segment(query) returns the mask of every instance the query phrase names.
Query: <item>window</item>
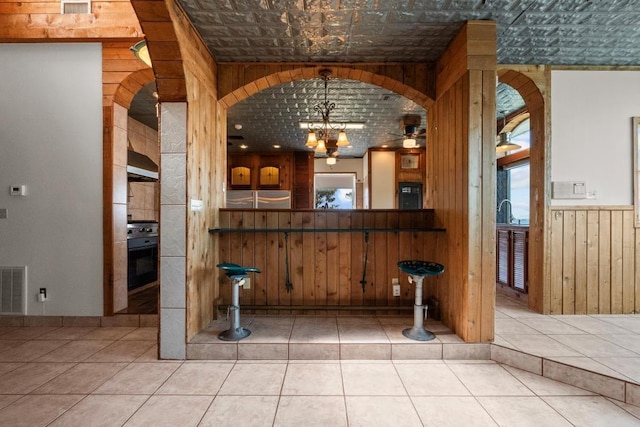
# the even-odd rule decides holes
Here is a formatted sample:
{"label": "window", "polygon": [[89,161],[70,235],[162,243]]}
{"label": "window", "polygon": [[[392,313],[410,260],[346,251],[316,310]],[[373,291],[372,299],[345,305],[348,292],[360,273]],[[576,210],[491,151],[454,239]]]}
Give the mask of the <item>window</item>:
{"label": "window", "polygon": [[[497,189],[497,198],[499,210],[497,212],[497,222],[529,225],[530,201],[530,167],[528,151],[530,147],[530,122],[527,118],[517,125],[511,133],[511,140],[522,147],[517,150],[511,151],[498,160]],[[507,199],[510,203],[505,202]]]}
{"label": "window", "polygon": [[529,196],[530,180],[530,166],[528,160],[527,162],[507,170],[508,192],[508,198],[511,202],[513,222],[517,224],[528,224],[529,220],[530,200]]}
{"label": "window", "polygon": [[315,200],[314,207],[317,209],[353,209],[355,205],[355,186],[356,178],[355,174],[349,173],[318,173],[314,175],[314,196]]}

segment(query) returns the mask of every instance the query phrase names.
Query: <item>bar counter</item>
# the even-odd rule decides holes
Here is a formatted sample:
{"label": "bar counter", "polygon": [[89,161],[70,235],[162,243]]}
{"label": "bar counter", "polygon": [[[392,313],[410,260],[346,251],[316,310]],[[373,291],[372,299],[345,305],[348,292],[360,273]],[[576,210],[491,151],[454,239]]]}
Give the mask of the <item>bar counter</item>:
{"label": "bar counter", "polygon": [[[261,273],[252,275],[250,287],[241,289],[241,306],[251,308],[258,313],[297,313],[302,312],[325,313],[338,307],[345,312],[369,311],[373,308],[379,308],[378,314],[413,306],[413,290],[406,277],[397,267],[398,260],[419,259],[441,262],[445,255],[438,251],[445,230],[438,226],[435,211],[430,209],[406,211],[390,210],[263,210],[220,209],[220,225],[209,230],[210,234],[219,236],[219,261],[260,268]],[[225,275],[219,271],[220,292],[224,305],[230,302],[231,292]],[[393,278],[400,278],[401,296],[393,297],[391,284]],[[435,285],[437,279],[424,282],[427,296],[429,287]]]}

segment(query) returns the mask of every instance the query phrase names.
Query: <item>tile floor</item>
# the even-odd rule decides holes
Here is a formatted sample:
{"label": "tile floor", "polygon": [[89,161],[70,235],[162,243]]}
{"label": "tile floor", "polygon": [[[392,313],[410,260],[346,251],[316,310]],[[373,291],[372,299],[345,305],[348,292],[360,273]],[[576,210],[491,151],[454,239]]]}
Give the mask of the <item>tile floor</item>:
{"label": "tile floor", "polygon": [[[263,426],[494,426],[499,425],[572,426],[640,426],[640,408],[522,370],[488,360],[421,359],[415,360],[275,360],[157,361],[156,328],[114,327],[0,327],[0,426],[6,426]],[[517,319],[524,307],[501,300],[497,316],[502,319]],[[538,322],[521,321],[524,326],[541,328]],[[360,340],[355,333],[345,335],[356,342]],[[567,342],[559,343],[583,354]],[[627,320],[617,327],[628,330]]]}
{"label": "tile floor", "polygon": [[587,315],[553,316],[542,315],[529,310],[520,300],[504,295],[498,294],[496,302],[495,338],[494,343],[504,347],[521,351],[536,356],[638,384],[640,384],[640,315]]}

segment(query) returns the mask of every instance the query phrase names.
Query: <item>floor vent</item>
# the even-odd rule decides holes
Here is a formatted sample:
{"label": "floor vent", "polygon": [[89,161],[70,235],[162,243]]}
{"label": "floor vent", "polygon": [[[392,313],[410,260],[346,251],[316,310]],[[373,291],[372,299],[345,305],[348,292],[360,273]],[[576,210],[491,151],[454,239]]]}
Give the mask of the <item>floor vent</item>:
{"label": "floor vent", "polygon": [[0,266],[0,315],[6,315],[10,314],[15,315],[24,315],[26,310],[26,289],[27,281],[26,266],[14,267],[6,267]]}
{"label": "floor vent", "polygon": [[91,5],[90,0],[61,0],[61,14],[87,14],[91,12]]}

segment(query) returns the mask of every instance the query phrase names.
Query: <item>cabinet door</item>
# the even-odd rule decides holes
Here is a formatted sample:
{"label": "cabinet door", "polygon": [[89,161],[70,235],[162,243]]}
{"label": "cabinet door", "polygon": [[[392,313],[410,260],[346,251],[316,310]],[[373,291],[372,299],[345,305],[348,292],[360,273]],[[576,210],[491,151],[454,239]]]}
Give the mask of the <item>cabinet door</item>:
{"label": "cabinet door", "polygon": [[510,286],[509,274],[510,266],[509,268],[510,260],[510,232],[507,230],[497,230],[497,282],[500,284]]}
{"label": "cabinet door", "polygon": [[512,239],[513,243],[513,287],[518,290],[526,292],[528,287],[528,253],[527,246],[528,232],[524,231],[513,231]]}

